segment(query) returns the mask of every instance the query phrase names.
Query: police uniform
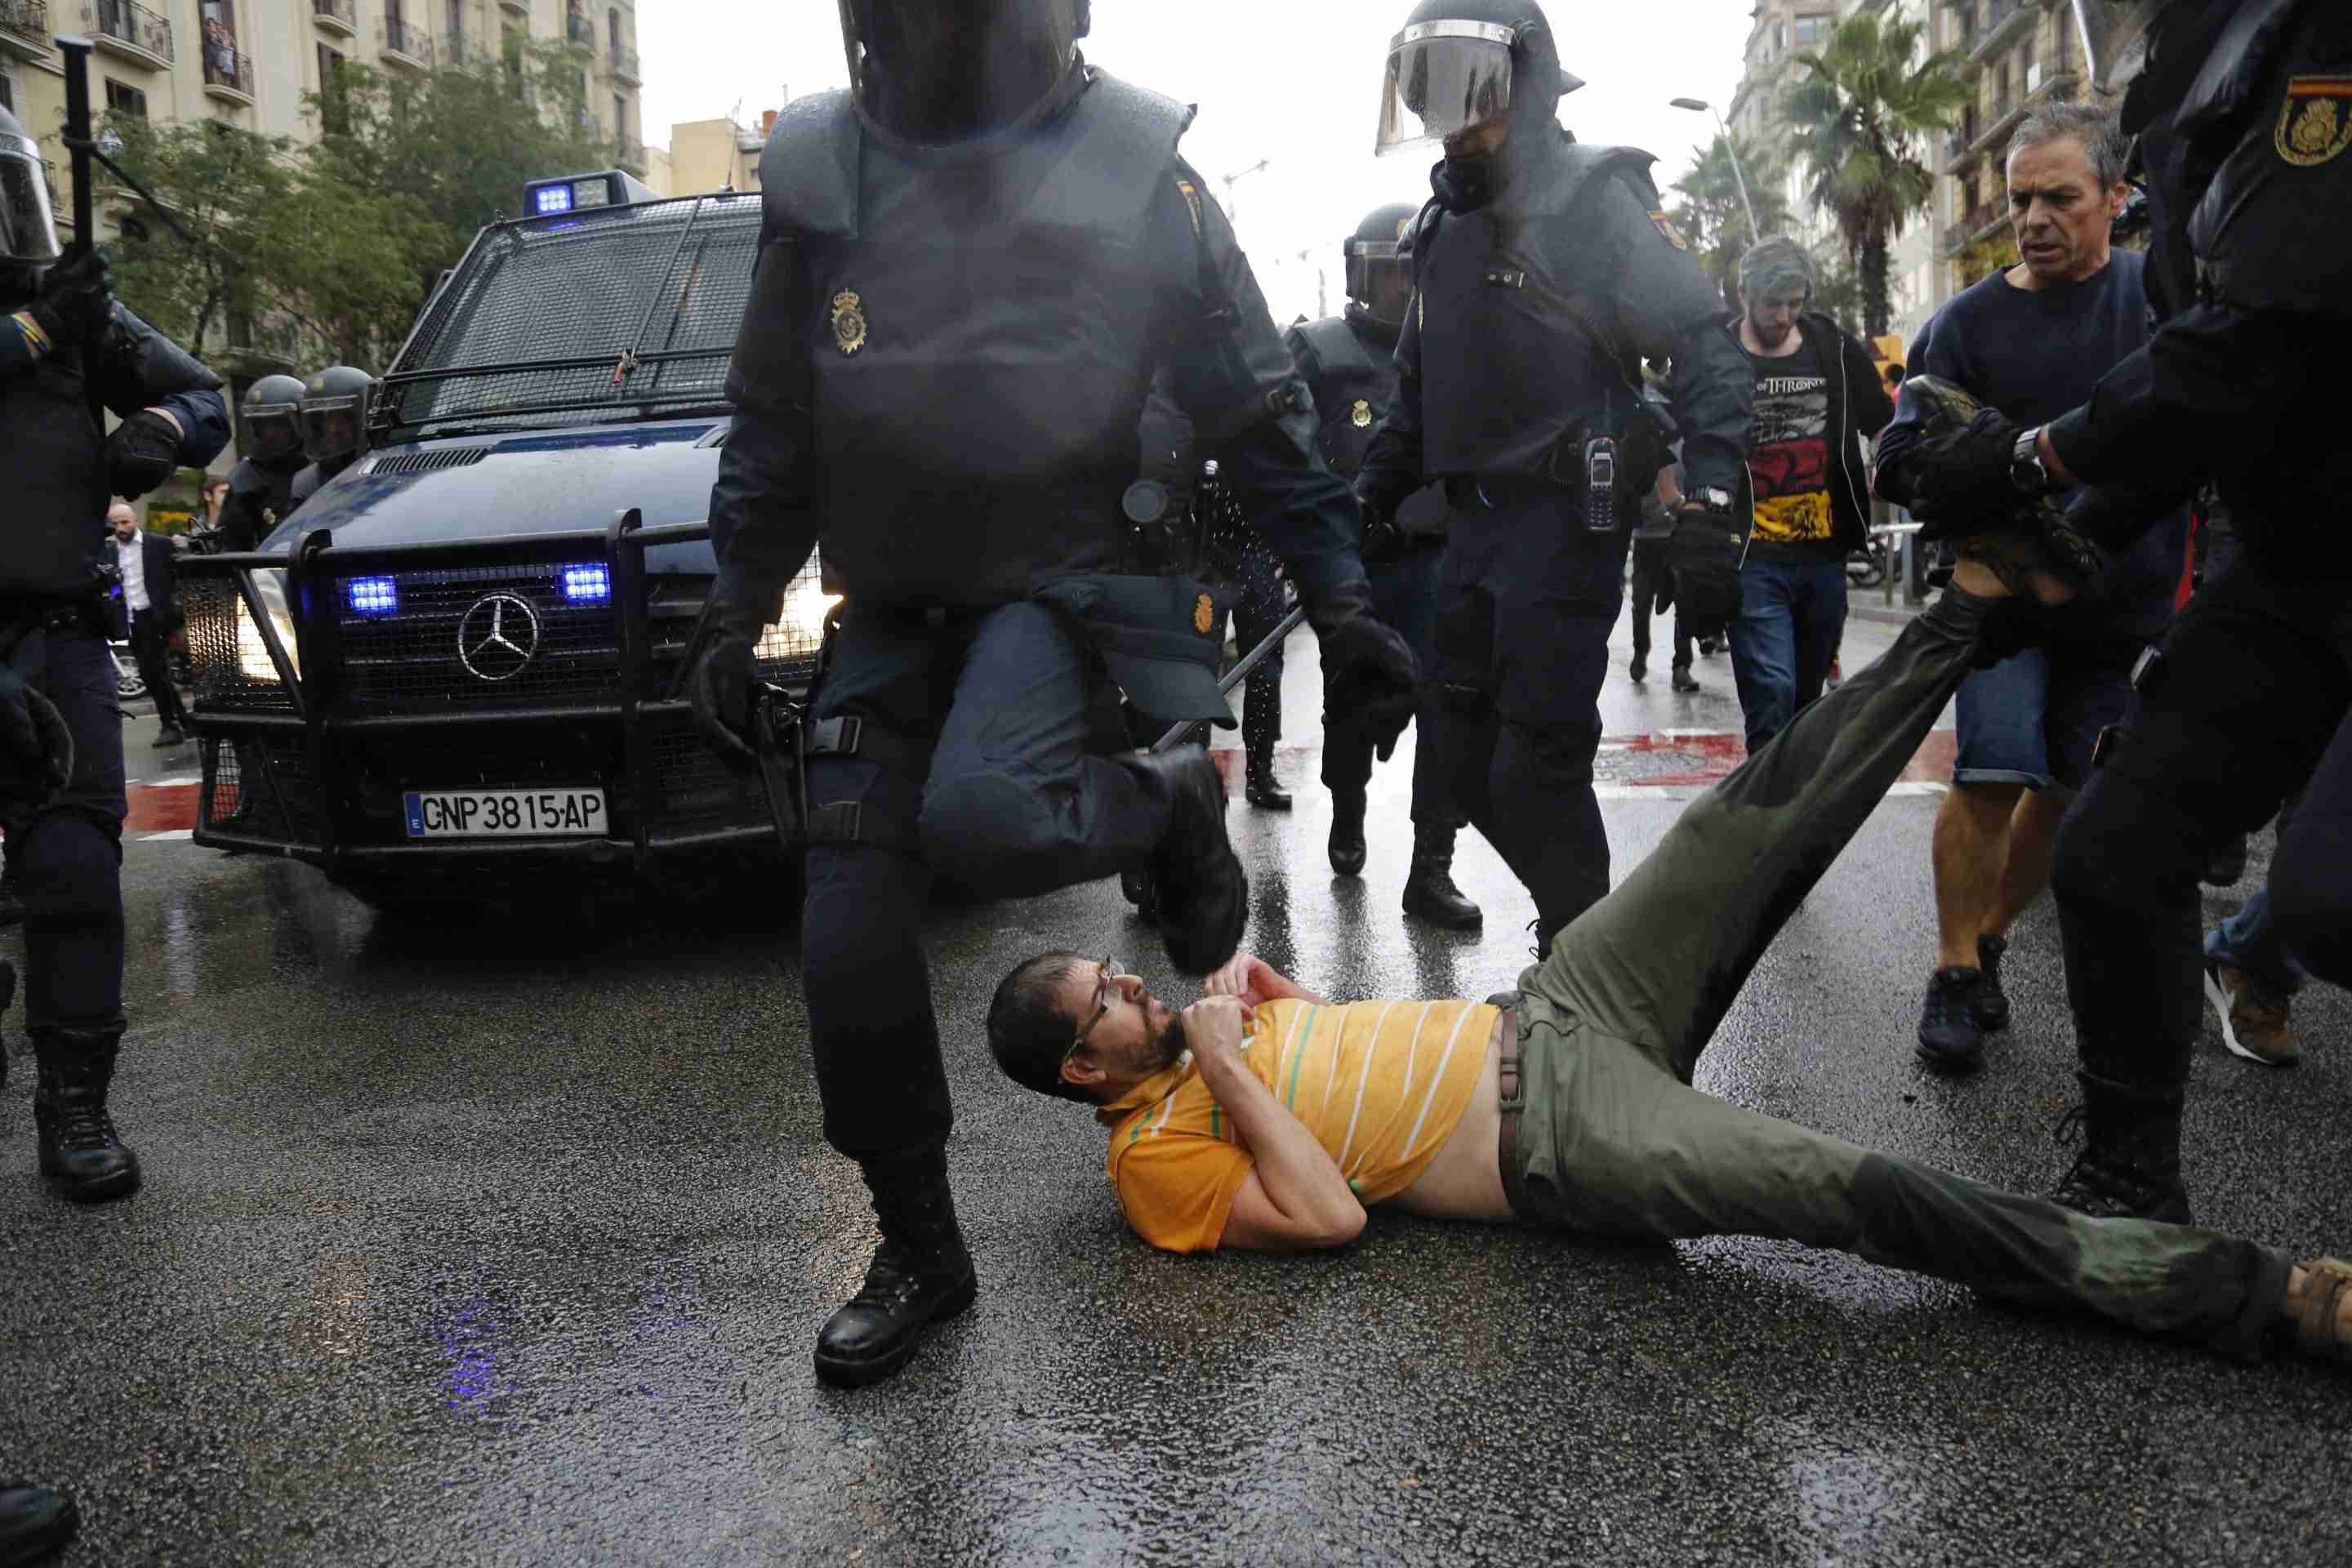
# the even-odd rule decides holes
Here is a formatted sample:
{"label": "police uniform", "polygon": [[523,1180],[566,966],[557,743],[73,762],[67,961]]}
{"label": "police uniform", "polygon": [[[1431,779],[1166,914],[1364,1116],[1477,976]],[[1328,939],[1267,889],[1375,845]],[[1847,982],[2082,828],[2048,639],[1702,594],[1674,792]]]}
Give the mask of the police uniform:
{"label": "police uniform", "polygon": [[[45,1170],[79,1200],[118,1195],[137,1186],[137,1161],[116,1139],[105,1107],[121,1037],[123,945],[120,836],[127,806],[121,730],[100,568],[113,549],[103,523],[110,494],[123,488],[91,411],[96,402],[129,422],[149,408],[165,409],[179,426],[177,463],[201,468],[226,444],[229,426],[219,378],[118,303],[95,348],[58,342],[0,372],[0,440],[11,485],[10,526],[0,533],[0,639],[7,663],[53,705],[73,740],[73,770],[61,793],[42,805],[11,805],[5,825],[12,882],[25,907],[26,1029],[40,1062],[41,1088],[35,1102]],[[10,778],[7,795],[22,801],[24,781]]]}
{"label": "police uniform", "polygon": [[254,550],[295,509],[294,482],[308,463],[299,448],[272,459],[251,455],[240,459],[230,474],[228,494],[218,519],[217,540],[220,550],[235,552]]}
{"label": "police uniform", "polygon": [[1455,180],[1442,164],[1413,243],[1418,287],[1396,353],[1398,399],[1372,442],[1356,488],[1376,516],[1391,511],[1425,481],[1443,480],[1454,510],[1439,588],[1436,669],[1452,773],[1446,793],[1535,896],[1540,944],[1608,890],[1610,855],[1592,783],[1608,640],[1619,612],[1630,527],[1656,468],[1619,465],[1614,530],[1598,533],[1586,525],[1584,442],[1608,435],[1629,455],[1659,437],[1641,395],[1638,361],[1675,359],[1675,419],[1685,442],[1685,491],[1718,495],[1725,511],[1740,489],[1753,378],[1734,340],[1714,328],[1722,298],[1668,221],[1641,152],[1578,144],[1549,120],[1517,129],[1499,189]]}

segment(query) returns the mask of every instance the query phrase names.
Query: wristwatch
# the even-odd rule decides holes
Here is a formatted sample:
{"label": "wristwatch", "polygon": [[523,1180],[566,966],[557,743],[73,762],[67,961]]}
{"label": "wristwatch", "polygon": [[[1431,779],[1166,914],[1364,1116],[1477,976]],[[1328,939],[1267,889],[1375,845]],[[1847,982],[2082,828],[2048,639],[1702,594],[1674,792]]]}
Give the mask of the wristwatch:
{"label": "wristwatch", "polygon": [[1731,510],[1733,499],[1730,492],[1718,487],[1701,487],[1692,492],[1693,498],[1710,513],[1727,514]]}
{"label": "wristwatch", "polygon": [[2014,446],[2009,473],[2011,483],[2021,494],[2037,497],[2053,488],[2052,479],[2039,454],[2040,426],[2021,431]]}

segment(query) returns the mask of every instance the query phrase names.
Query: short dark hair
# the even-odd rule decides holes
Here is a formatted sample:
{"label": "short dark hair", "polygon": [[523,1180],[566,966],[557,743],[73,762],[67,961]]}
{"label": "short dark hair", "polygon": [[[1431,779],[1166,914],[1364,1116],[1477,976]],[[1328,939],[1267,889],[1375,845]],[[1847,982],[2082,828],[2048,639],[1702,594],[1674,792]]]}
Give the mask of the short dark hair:
{"label": "short dark hair", "polygon": [[1905,366],[1899,362],[1890,362],[1886,366],[1884,373],[1885,379],[1890,384],[1898,384],[1904,380],[1906,374]]}
{"label": "short dark hair", "polygon": [[2121,130],[2117,112],[2095,104],[2059,102],[2042,105],[2030,111],[2014,131],[2004,154],[2004,164],[2020,151],[2065,139],[2076,140],[2088,156],[2103,191],[2123,181],[2129,143]]}
{"label": "short dark hair", "polygon": [[1078,1026],[1064,1010],[1063,987],[1075,967],[1088,961],[1069,952],[1049,952],[1028,958],[1005,976],[995,991],[986,1024],[990,1047],[999,1068],[1015,1083],[1042,1094],[1087,1104],[1095,1103],[1090,1096],[1060,1079],[1060,1068]]}

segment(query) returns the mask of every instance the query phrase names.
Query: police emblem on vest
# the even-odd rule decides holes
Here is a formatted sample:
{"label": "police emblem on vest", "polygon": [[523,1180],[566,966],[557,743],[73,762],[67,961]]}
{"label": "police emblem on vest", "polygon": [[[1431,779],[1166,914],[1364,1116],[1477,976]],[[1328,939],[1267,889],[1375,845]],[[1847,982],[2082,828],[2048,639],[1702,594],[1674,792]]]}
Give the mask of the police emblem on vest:
{"label": "police emblem on vest", "polygon": [[1369,428],[1373,422],[1373,415],[1370,403],[1360,398],[1354,401],[1351,416],[1352,424],[1359,428]]}
{"label": "police emblem on vest", "polygon": [[835,295],[831,302],[831,327],[836,345],[843,355],[855,355],[866,345],[868,328],[860,295],[856,291],[845,290]]}
{"label": "police emblem on vest", "polygon": [[2290,79],[2274,140],[2276,149],[2283,160],[2299,166],[2315,166],[2331,161],[2352,144],[2352,76],[2297,76]]}

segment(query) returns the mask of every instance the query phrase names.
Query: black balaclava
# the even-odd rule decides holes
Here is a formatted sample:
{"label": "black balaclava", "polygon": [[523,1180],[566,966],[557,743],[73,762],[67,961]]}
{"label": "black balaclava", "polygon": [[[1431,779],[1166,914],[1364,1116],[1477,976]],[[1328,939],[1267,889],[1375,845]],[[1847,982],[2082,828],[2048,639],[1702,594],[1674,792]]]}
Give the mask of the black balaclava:
{"label": "black balaclava", "polygon": [[862,106],[884,129],[914,142],[941,145],[969,140],[1009,125],[1051,93],[1069,70],[1076,39],[1087,32],[1088,0],[848,0],[844,16],[856,33],[852,53],[863,52],[858,86]]}

